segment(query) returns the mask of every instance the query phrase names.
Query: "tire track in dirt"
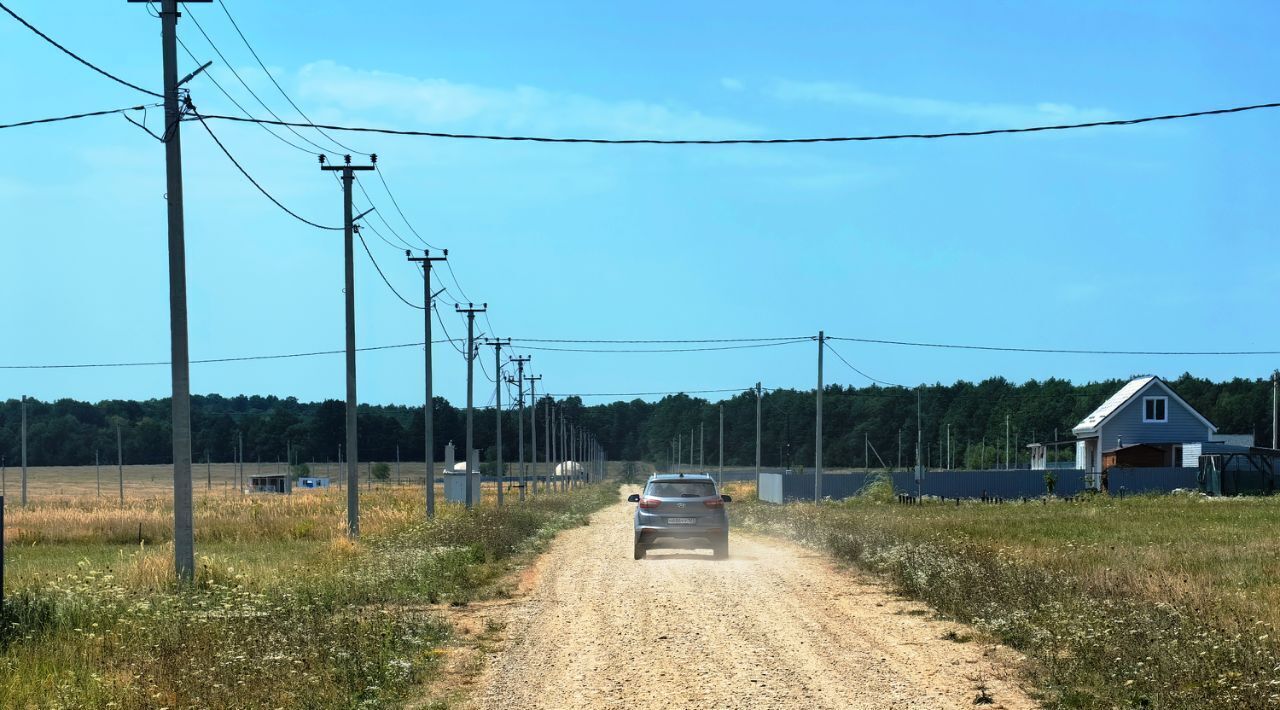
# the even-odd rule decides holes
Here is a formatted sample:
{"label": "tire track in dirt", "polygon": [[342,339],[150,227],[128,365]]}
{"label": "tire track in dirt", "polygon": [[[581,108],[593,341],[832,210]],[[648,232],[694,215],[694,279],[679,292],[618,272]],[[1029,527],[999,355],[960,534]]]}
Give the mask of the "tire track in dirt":
{"label": "tire track in dirt", "polygon": [[856,573],[840,570],[822,556],[783,541],[732,534],[730,560],[714,561],[706,551],[651,550],[645,561],[631,559],[631,504],[620,503],[595,514],[590,525],[562,533],[523,581],[521,599],[485,612],[505,634],[491,655],[468,706],[488,710],[536,708],[693,708],[972,708],[981,687],[994,699],[993,708],[1038,708],[1019,686],[1008,662],[1014,655],[985,645],[942,640],[947,631],[966,632],[960,625],[923,618],[923,606],[898,599]]}

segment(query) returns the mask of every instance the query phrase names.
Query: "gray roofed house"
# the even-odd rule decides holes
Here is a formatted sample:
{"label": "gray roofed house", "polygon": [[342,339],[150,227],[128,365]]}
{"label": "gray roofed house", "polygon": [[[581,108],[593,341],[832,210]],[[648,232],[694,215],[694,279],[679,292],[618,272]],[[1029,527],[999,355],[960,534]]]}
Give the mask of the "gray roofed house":
{"label": "gray roofed house", "polygon": [[[1187,442],[1212,441],[1217,428],[1173,391],[1169,385],[1156,376],[1144,376],[1132,380],[1076,425],[1072,430],[1076,440],[1077,469],[1100,472],[1111,465],[1124,465],[1126,455],[1140,455],[1150,461],[1153,448],[1163,453],[1161,466],[1179,466],[1182,462],[1182,445]],[[1104,467],[1104,453],[1107,463]]]}

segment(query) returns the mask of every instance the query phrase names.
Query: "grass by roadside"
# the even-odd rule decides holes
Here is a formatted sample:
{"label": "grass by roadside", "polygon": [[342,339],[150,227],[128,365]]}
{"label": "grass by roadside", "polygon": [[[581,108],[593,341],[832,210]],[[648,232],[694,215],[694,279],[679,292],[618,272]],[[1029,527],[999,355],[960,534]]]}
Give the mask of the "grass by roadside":
{"label": "grass by roadside", "polygon": [[926,602],[942,614],[970,624],[1027,655],[1030,678],[1043,692],[1046,705],[1055,708],[1259,708],[1280,706],[1280,646],[1274,630],[1280,613],[1275,601],[1280,585],[1275,529],[1280,520],[1280,501],[1268,499],[1220,501],[1191,496],[997,505],[967,504],[905,506],[862,499],[837,504],[773,506],[750,501],[735,507],[735,522],[748,529],[791,537],[886,578],[902,593]]}
{"label": "grass by roadside", "polygon": [[[465,602],[504,572],[509,561],[543,545],[560,530],[584,523],[590,513],[616,500],[616,487],[605,485],[498,507],[486,505],[470,512],[444,505],[435,521],[396,520],[400,507],[416,509],[420,493],[405,488],[404,499],[385,500],[386,522],[355,544],[338,535],[324,540],[291,538],[288,522],[271,521],[272,531],[237,541],[212,542],[202,547],[196,586],[178,589],[169,570],[171,551],[163,544],[137,558],[84,558],[71,573],[55,574],[53,563],[28,576],[6,600],[0,632],[0,707],[379,707],[392,704],[431,674],[449,632],[430,605]],[[326,530],[334,521],[303,504],[294,523],[319,517]],[[58,546],[44,543],[42,561],[67,559]],[[370,497],[364,507],[375,519],[378,501]]]}

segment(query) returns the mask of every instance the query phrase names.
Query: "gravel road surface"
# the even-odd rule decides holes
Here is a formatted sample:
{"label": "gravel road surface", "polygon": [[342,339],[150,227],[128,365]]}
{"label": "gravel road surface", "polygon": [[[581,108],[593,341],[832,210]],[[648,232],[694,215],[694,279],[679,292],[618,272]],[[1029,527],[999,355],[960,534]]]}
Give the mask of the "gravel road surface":
{"label": "gravel road surface", "polygon": [[589,526],[564,532],[523,578],[515,602],[492,607],[486,614],[488,627],[500,630],[469,703],[471,707],[496,710],[535,708],[715,708],[875,708],[971,708],[984,691],[996,708],[1037,708],[1017,684],[1010,651],[984,644],[943,639],[951,631],[963,640],[970,631],[956,624],[932,620],[923,606],[895,598],[869,578],[837,567],[812,551],[769,538],[733,534],[729,561],[713,561],[709,551],[654,550],[642,561],[632,560],[631,504],[620,503],[596,514]]}

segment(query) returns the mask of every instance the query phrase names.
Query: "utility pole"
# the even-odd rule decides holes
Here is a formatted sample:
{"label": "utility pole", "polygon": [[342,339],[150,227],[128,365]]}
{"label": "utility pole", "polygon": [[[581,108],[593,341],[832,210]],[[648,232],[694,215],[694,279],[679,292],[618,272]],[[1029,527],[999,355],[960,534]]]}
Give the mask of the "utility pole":
{"label": "utility pole", "polygon": [[122,461],[122,441],[121,428],[118,419],[116,424],[117,442],[117,460],[118,472],[119,494],[120,504],[123,508],[125,502],[124,497],[123,462]]}
{"label": "utility pole", "polygon": [[211,465],[211,452],[206,448],[206,462],[207,484],[207,491],[212,491]]}
{"label": "utility pole", "polygon": [[96,477],[97,497],[101,498],[101,478],[100,467],[99,450],[95,448],[95,471]]}
{"label": "utility pole", "polygon": [[705,436],[705,422],[701,421],[699,423],[699,460],[698,458],[700,473],[705,474],[704,450]]}
{"label": "utility pole", "polygon": [[1006,470],[1010,469],[1010,418],[1008,414],[1006,414],[1006,443],[1005,468]]}
{"label": "utility pole", "polygon": [[474,500],[473,483],[474,470],[473,453],[474,440],[473,431],[474,398],[473,394],[474,376],[474,362],[476,355],[474,336],[474,322],[476,313],[483,313],[487,311],[487,302],[479,308],[475,308],[473,303],[468,303],[467,308],[463,308],[459,305],[454,306],[456,313],[466,313],[468,324],[468,330],[466,350],[467,374],[467,405],[465,442],[466,446],[465,458],[466,462],[466,483],[465,504],[468,509],[473,508],[479,501]]}
{"label": "utility pole", "polygon": [[562,492],[568,490],[568,482],[566,477],[569,473],[569,466],[568,461],[569,455],[567,446],[566,425],[564,418],[564,413],[562,409],[559,418],[559,428],[560,444],[559,448],[563,465],[564,471],[560,478],[559,484]]}
{"label": "utility pole", "polygon": [[915,454],[916,464],[916,486],[918,498],[922,496],[923,463],[921,459],[922,457],[922,430],[921,407],[921,398],[922,386],[917,386],[917,442]]}
{"label": "utility pole", "polygon": [[527,378],[530,384],[530,435],[531,439],[530,470],[532,477],[532,486],[531,490],[532,494],[537,494],[537,482],[539,470],[537,450],[536,403],[536,384],[543,377],[531,375]]}
{"label": "utility pole", "polygon": [[447,260],[449,250],[445,249],[442,256],[431,257],[429,251],[424,251],[422,257],[415,258],[406,250],[407,261],[420,263],[423,270],[424,296],[424,355],[425,377],[424,421],[424,445],[426,508],[427,518],[433,518],[435,513],[433,400],[432,329],[433,295],[431,291],[431,270],[433,262]]}
{"label": "utility pole", "polygon": [[556,448],[556,437],[552,433],[552,398],[548,397],[543,406],[543,439],[547,440],[547,445],[543,445],[543,457],[547,458],[547,470],[543,479],[543,492],[552,494],[552,476],[556,469],[552,468],[552,449]]}
{"label": "utility pole", "polygon": [[162,28],[163,96],[166,127],[162,137],[166,154],[168,237],[168,259],[172,387],[171,410],[174,510],[174,561],[178,580],[189,581],[195,576],[192,483],[190,393],[183,200],[180,125],[189,97],[180,105],[179,91],[182,84],[194,77],[203,67],[179,80],[178,73],[176,25],[180,14],[178,9],[181,2],[208,2],[212,0],[161,0],[159,12]]}
{"label": "utility pole", "polygon": [[497,477],[498,481],[497,490],[497,503],[500,508],[504,501],[504,492],[505,476],[502,447],[503,443],[502,430],[502,387],[504,383],[500,353],[503,345],[510,345],[510,339],[494,338],[486,338],[484,344],[494,346],[495,358],[495,372],[494,376],[495,392],[496,434]]}
{"label": "utility pole", "polygon": [[724,449],[724,417],[723,404],[719,404],[719,445],[718,468],[718,485],[722,487],[723,483]]}
{"label": "utility pole", "polygon": [[518,450],[520,477],[520,485],[519,500],[524,501],[526,497],[527,475],[526,461],[524,450],[524,430],[523,426],[524,420],[524,364],[531,360],[531,356],[520,356],[509,360],[517,364],[518,374],[517,389],[519,397],[518,416]]}
{"label": "utility pole", "polygon": [[238,484],[241,491],[243,492],[244,488],[244,471],[243,448],[243,442],[242,433],[238,431],[237,434],[237,450],[238,472]]}
{"label": "utility pole", "polygon": [[676,473],[679,473],[682,459],[682,434],[677,434],[676,459]]}
{"label": "utility pole", "polygon": [[[354,256],[353,243],[355,228],[352,205],[352,186],[356,172],[374,170],[374,165],[351,165],[351,155],[345,155],[343,165],[325,165],[325,155],[319,155],[322,171],[339,171],[343,188],[344,216],[345,326],[346,385],[345,428],[348,491],[347,496],[348,535],[352,538],[359,537],[359,486],[357,432],[356,345],[354,286]],[[371,156],[374,164],[377,156]]]}
{"label": "utility pole", "polygon": [[20,433],[21,443],[20,447],[21,461],[21,492],[20,501],[22,507],[26,507],[28,500],[28,474],[27,451],[27,416],[26,397],[22,394],[20,406],[21,412],[20,423]]}
{"label": "utility pole", "polygon": [[761,459],[761,415],[762,393],[761,383],[757,382],[755,386],[755,391],[757,399],[756,406],[756,430],[755,453],[755,474],[757,493],[758,495],[760,489]]}
{"label": "utility pole", "polygon": [[820,331],[818,335],[818,368],[816,398],[815,453],[815,503],[820,502],[822,495],[823,441],[822,420],[823,374],[823,357],[825,346],[825,338],[824,331]]}
{"label": "utility pole", "polygon": [[946,464],[948,471],[953,467],[952,460],[951,429],[951,426],[948,422],[946,429]]}
{"label": "utility pole", "polygon": [[1272,428],[1272,449],[1280,448],[1280,432],[1277,431],[1277,424],[1280,423],[1280,369],[1273,372],[1272,382],[1273,386],[1273,405]]}

